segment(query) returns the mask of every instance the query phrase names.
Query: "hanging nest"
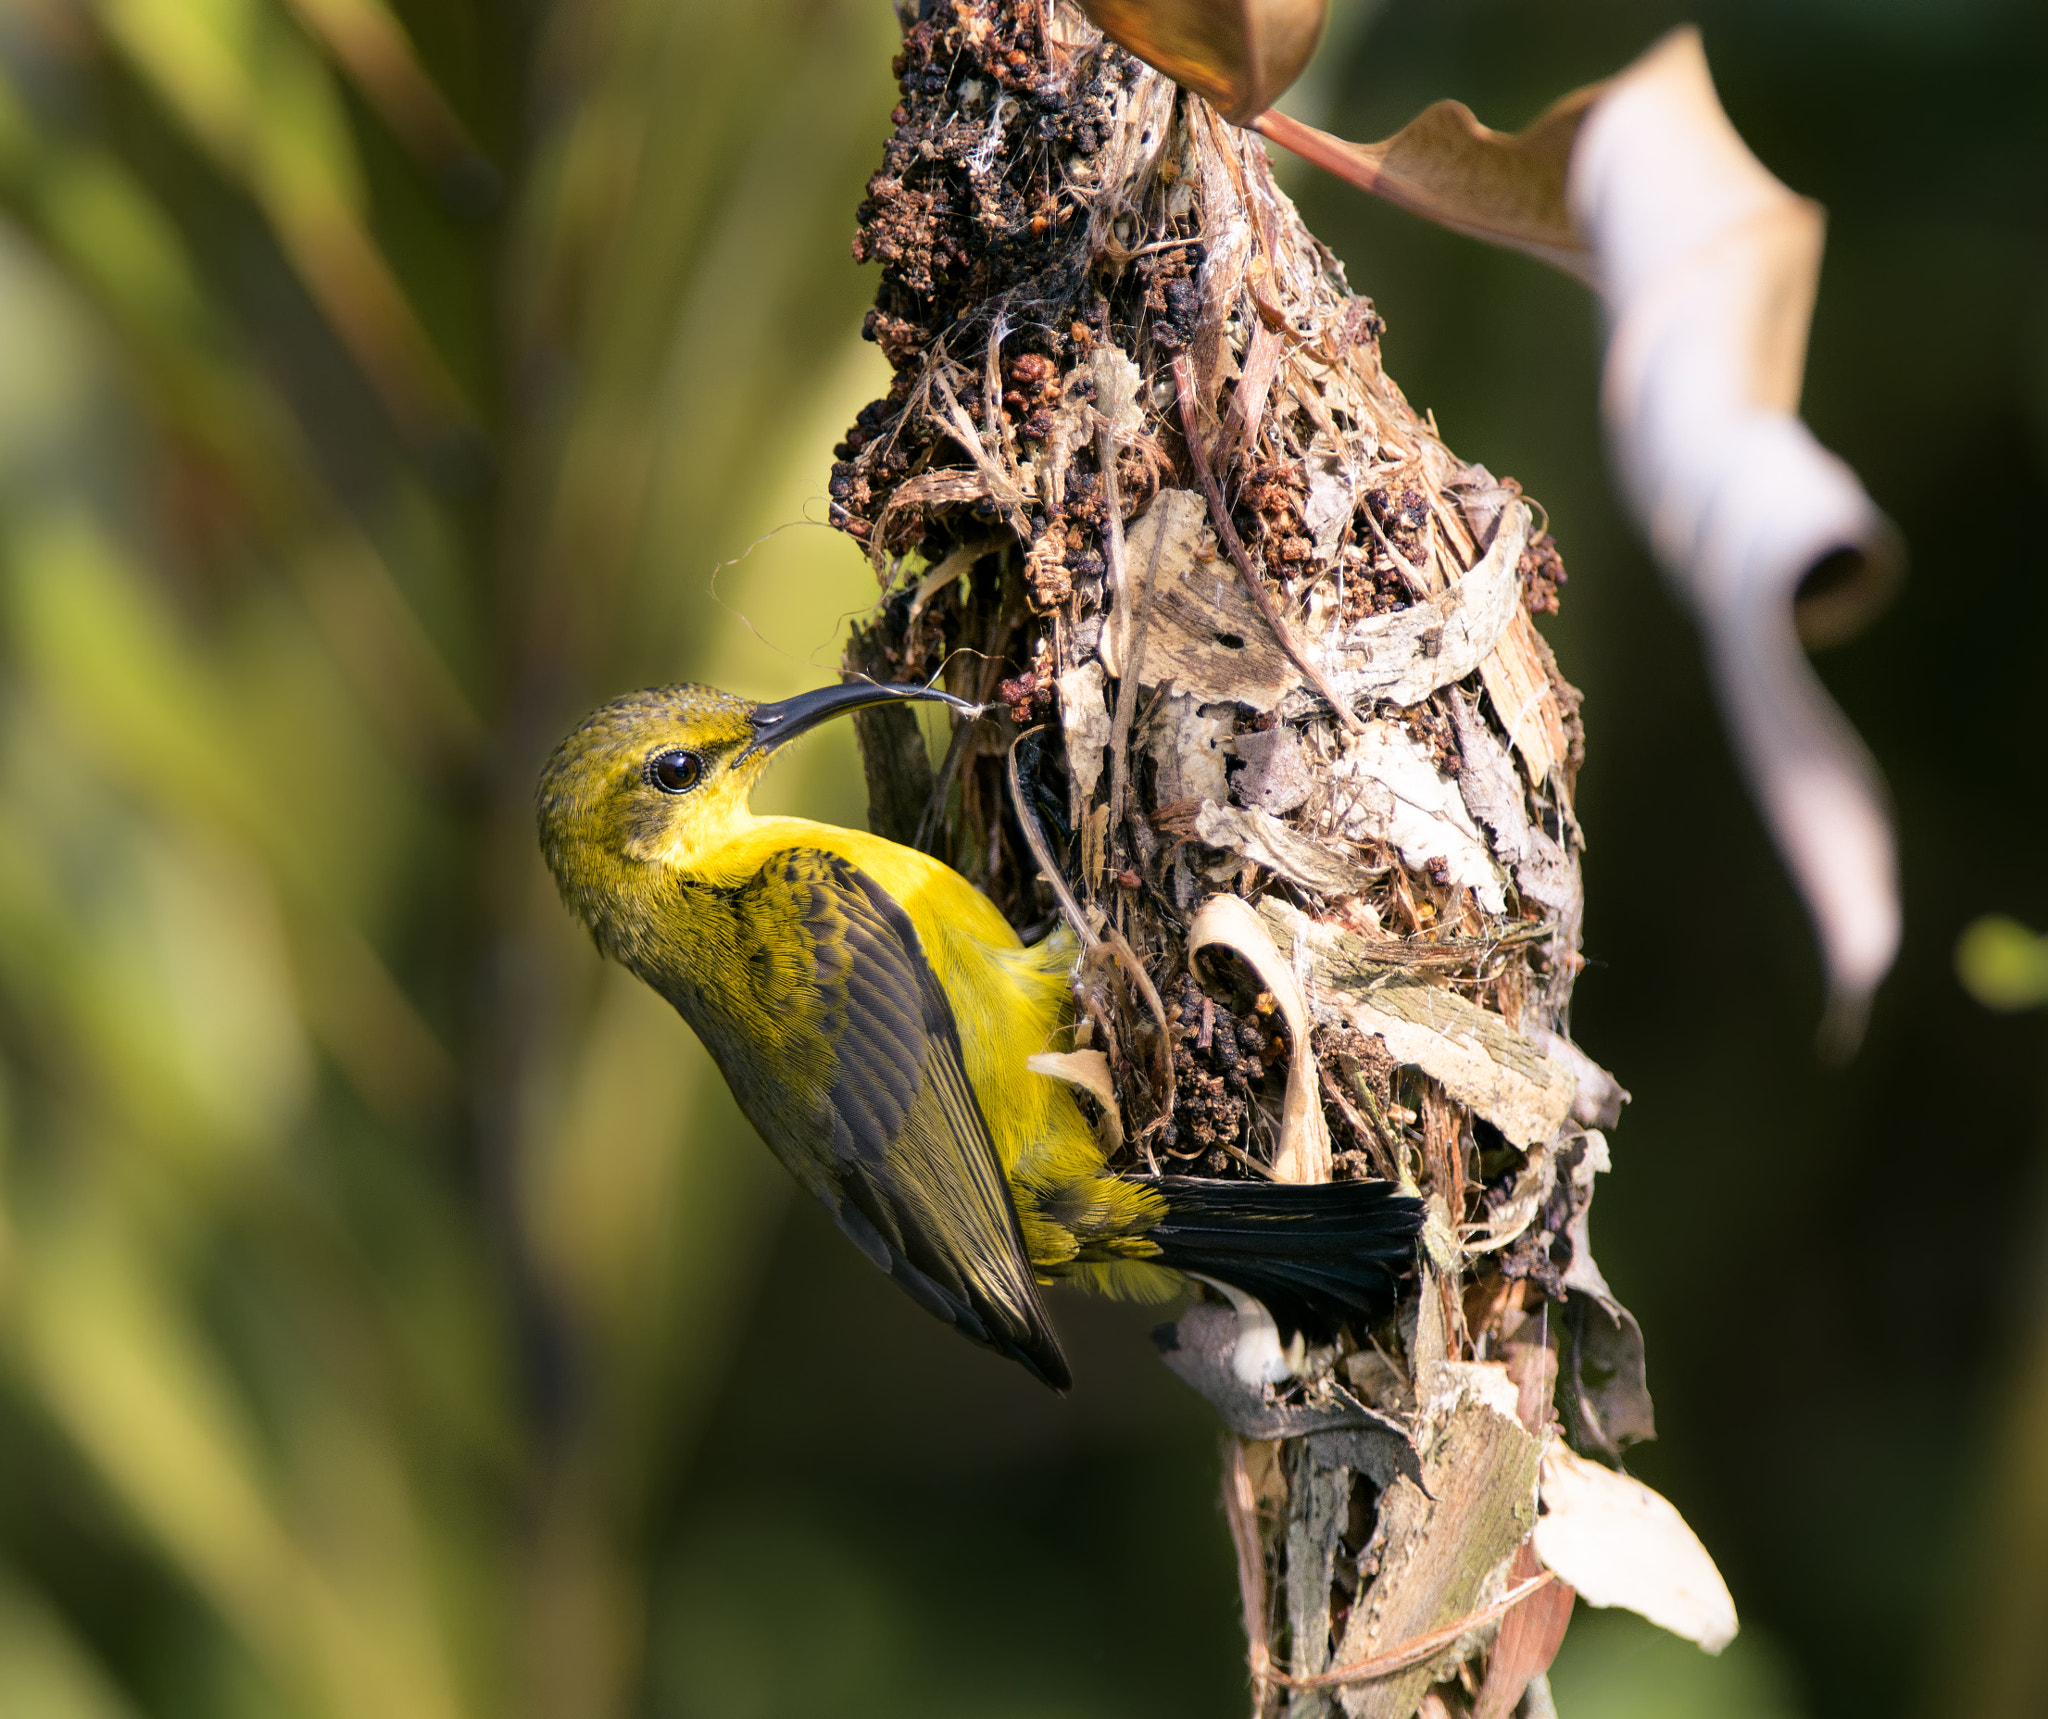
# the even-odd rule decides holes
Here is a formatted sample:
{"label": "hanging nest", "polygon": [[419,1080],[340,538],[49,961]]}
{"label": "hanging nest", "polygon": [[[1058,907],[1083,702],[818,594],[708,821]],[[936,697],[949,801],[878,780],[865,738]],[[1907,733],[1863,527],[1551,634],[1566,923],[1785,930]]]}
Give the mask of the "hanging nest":
{"label": "hanging nest", "polygon": [[1403,1718],[1432,1702],[1504,1716],[1556,1649],[1571,1591],[1544,1579],[1529,1545],[1548,1430],[1599,1462],[1653,1431],[1638,1327],[1611,1296],[1587,1249],[1586,1209],[1624,1093],[1568,1040],[1581,917],[1577,701],[1529,617],[1556,609],[1564,566],[1520,488],[1454,456],[1381,368],[1381,320],[1275,187],[1261,143],[1109,43],[1066,3],[951,0],[910,25],[895,69],[903,93],[854,245],[883,275],[866,327],[895,373],[835,451],[831,519],[866,548],[884,596],[849,648],[848,668],[880,679],[943,682],[1003,718],[958,726],[938,770],[907,707],[859,718],[875,829],[938,854],[983,888],[1028,937],[1068,914],[1088,947],[1076,978],[1078,1079],[1129,1169],[1218,1177],[1395,1178],[1425,1197],[1424,1245],[1395,1315],[1299,1362],[1283,1386],[1243,1382],[1232,1310],[1198,1305],[1161,1339],[1168,1362],[1211,1398],[1235,1432],[1226,1491],[1239,1547],[1258,1705]]}

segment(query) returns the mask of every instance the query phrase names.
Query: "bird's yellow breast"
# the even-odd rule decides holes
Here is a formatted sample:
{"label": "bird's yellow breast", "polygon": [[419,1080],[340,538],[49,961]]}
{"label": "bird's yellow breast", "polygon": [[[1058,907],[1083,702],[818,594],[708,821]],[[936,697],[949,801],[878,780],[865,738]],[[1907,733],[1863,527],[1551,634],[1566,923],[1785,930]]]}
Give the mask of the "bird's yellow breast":
{"label": "bird's yellow breast", "polygon": [[1065,961],[1056,948],[1024,946],[991,901],[943,862],[873,834],[800,818],[744,816],[732,822],[715,848],[699,855],[692,870],[707,883],[735,886],[754,875],[772,855],[797,847],[835,854],[853,863],[899,904],[916,927],[927,958],[952,1008],[964,1062],[1006,1173],[1029,1182],[1057,1182],[1099,1171],[1103,1166],[1095,1136],[1065,1086],[1028,1069],[1026,1059],[1039,1051],[1065,1049],[1069,1006]]}

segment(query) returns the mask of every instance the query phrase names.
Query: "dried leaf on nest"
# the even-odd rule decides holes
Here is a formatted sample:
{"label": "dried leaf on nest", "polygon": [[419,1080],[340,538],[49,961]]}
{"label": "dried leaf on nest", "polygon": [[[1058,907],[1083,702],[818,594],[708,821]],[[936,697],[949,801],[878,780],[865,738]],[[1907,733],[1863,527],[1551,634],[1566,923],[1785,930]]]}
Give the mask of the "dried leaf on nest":
{"label": "dried leaf on nest", "polygon": [[1155,767],[1156,799],[1161,803],[1222,800],[1228,795],[1227,762],[1235,730],[1235,711],[1231,704],[1206,705],[1192,695],[1174,694],[1161,699],[1146,726],[1145,742]]}
{"label": "dried leaf on nest", "polygon": [[1464,1237],[1461,1246],[1468,1257],[1500,1250],[1521,1237],[1548,1204],[1556,1184],[1557,1150],[1551,1141],[1533,1145],[1505,1200],[1490,1210],[1482,1227]]}
{"label": "dried leaf on nest", "polygon": [[1243,766],[1235,782],[1236,795],[1243,804],[1278,817],[1297,808],[1309,797],[1316,782],[1301,737],[1295,729],[1284,725],[1270,730],[1241,732],[1235,737],[1234,749]]}
{"label": "dried leaf on nest", "polygon": [[1091,804],[1104,768],[1104,753],[1111,743],[1113,722],[1106,695],[1105,676],[1102,664],[1091,662],[1059,674],[1056,680],[1066,756],[1072,792],[1072,821],[1079,825]]}
{"label": "dried leaf on nest", "polygon": [[1157,1327],[1152,1336],[1166,1365],[1214,1406],[1226,1425],[1243,1438],[1259,1440],[1317,1436],[1326,1455],[1384,1486],[1403,1473],[1421,1482],[1420,1460],[1401,1421],[1366,1406],[1331,1381],[1326,1388],[1291,1402],[1263,1384],[1248,1382],[1236,1362],[1241,1328],[1234,1308],[1205,1301],[1193,1307],[1172,1325]]}
{"label": "dried leaf on nest", "polygon": [[1546,1057],[1531,1039],[1510,1029],[1500,1017],[1408,971],[1375,961],[1369,943],[1343,928],[1314,920],[1289,905],[1269,898],[1259,910],[1283,935],[1303,942],[1314,954],[1319,978],[1316,999],[1360,1032],[1381,1038],[1395,1061],[1422,1069],[1454,1098],[1497,1127],[1515,1145],[1526,1147],[1551,1140],[1568,1119],[1577,1090],[1576,1077]]}
{"label": "dried leaf on nest", "polygon": [[1569,1038],[1546,1029],[1533,1028],[1527,1034],[1548,1058],[1574,1076],[1575,1093],[1571,1111],[1572,1120],[1589,1129],[1607,1129],[1616,1126],[1623,1106],[1631,1101],[1631,1094]]}
{"label": "dried leaf on nest", "polygon": [[1716,1654],[1738,1634],[1738,1620],[1732,1599],[1709,1554],[1673,1505],[1641,1482],[1582,1457],[1555,1440],[1543,1451],[1539,1492],[1545,1512],[1535,1526],[1535,1548],[1540,1559],[1594,1607],[1622,1606]]}
{"label": "dried leaf on nest", "polygon": [[1274,1180],[1285,1182],[1326,1182],[1331,1179],[1332,1161],[1327,1125],[1323,1115],[1312,1047],[1308,1010],[1291,963],[1280,955],[1266,926],[1244,901],[1233,895],[1217,895],[1206,901],[1187,931],[1187,949],[1191,961],[1202,949],[1221,944],[1245,959],[1273,997],[1288,1028],[1290,1043],[1288,1075],[1278,1143],[1270,1167]]}
{"label": "dried leaf on nest", "polygon": [[1332,829],[1352,841],[1383,840],[1393,843],[1410,869],[1429,872],[1436,861],[1450,883],[1471,889],[1482,907],[1495,917],[1506,913],[1503,880],[1454,784],[1441,775],[1431,755],[1403,726],[1375,720],[1347,744],[1329,772],[1337,794],[1329,812]]}
{"label": "dried leaf on nest", "polygon": [[1326,0],[1081,0],[1087,12],[1104,32],[1137,56],[1206,98],[1231,120],[1243,123],[1262,112],[1290,86],[1313,54],[1322,32]]}
{"label": "dried leaf on nest", "polygon": [[[1126,533],[1126,558],[1132,569],[1152,569],[1149,603],[1137,679],[1145,686],[1168,685],[1208,701],[1230,700],[1262,713],[1274,709],[1301,679],[1230,566],[1217,555],[1204,497],[1186,490],[1163,490]],[[1099,650],[1109,674],[1122,677],[1122,653],[1115,625],[1105,626]]]}
{"label": "dried leaf on nest", "polygon": [[1491,545],[1455,585],[1429,598],[1360,622],[1325,646],[1330,678],[1342,695],[1356,703],[1375,698],[1406,707],[1420,702],[1437,689],[1465,678],[1492,654],[1523,602],[1520,562],[1528,541],[1528,512],[1518,503],[1504,509]]}
{"label": "dried leaf on nest", "polygon": [[1835,639],[1855,629],[1889,590],[1899,562],[1895,535],[1850,470],[1795,417],[1822,244],[1822,212],[1779,182],[1751,155],[1719,106],[1696,31],[1677,30],[1618,78],[1587,117],[1570,165],[1573,220],[1591,239],[1611,323],[1602,404],[1623,483],[1666,571],[1691,599],[1746,773],[1813,914],[1829,969],[1835,1030],[1852,1034],[1897,948],[1899,928],[1894,841],[1873,763],[1799,650],[1794,611],[1814,635]]}
{"label": "dried leaf on nest", "polygon": [[1570,1374],[1561,1381],[1561,1403],[1573,1444],[1617,1460],[1624,1445],[1655,1438],[1654,1406],[1647,1388],[1645,1347],[1639,1323],[1613,1293],[1593,1257],[1588,1229],[1596,1175],[1612,1167],[1606,1141],[1598,1131],[1585,1132],[1571,1171],[1573,1209],[1565,1232],[1572,1257],[1563,1275],[1572,1351]]}
{"label": "dried leaf on nest", "polygon": [[[1544,1674],[1555,1659],[1571,1620],[1576,1595],[1567,1582],[1553,1582],[1530,1596],[1503,1618],[1487,1665],[1486,1678],[1473,1709],[1472,1719],[1508,1719],[1516,1712],[1531,1680]],[[1510,1570],[1510,1580],[1518,1585],[1543,1569],[1531,1543],[1523,1543]]]}
{"label": "dried leaf on nest", "polygon": [[1559,702],[1551,657],[1525,608],[1515,614],[1497,646],[1481,666],[1482,683],[1517,751],[1522,755],[1532,781],[1543,785],[1570,761],[1571,750]]}
{"label": "dried leaf on nest", "polygon": [[1605,86],[1594,84],[1563,97],[1520,134],[1501,133],[1481,124],[1464,103],[1448,100],[1434,103],[1393,136],[1372,144],[1353,144],[1278,113],[1262,115],[1256,126],[1263,134],[1342,179],[1450,229],[1522,251],[1583,277],[1590,274],[1587,246],[1567,213],[1564,191],[1566,171],[1585,111]]}
{"label": "dried leaf on nest", "polygon": [[1460,753],[1457,783],[1461,799],[1474,820],[1490,832],[1492,851],[1509,868],[1519,892],[1575,926],[1582,908],[1582,888],[1578,868],[1562,842],[1532,823],[1522,780],[1507,751],[1480,716],[1472,700],[1454,691],[1449,700]]}
{"label": "dried leaf on nest", "polygon": [[1105,1154],[1113,1158],[1122,1148],[1124,1137],[1117,1093],[1108,1057],[1099,1050],[1086,1049],[1069,1052],[1041,1052],[1026,1058],[1026,1067],[1032,1071],[1060,1080],[1090,1095],[1101,1108],[1097,1129]]}
{"label": "dried leaf on nest", "polygon": [[1296,886],[1325,897],[1339,897],[1364,891],[1381,871],[1337,844],[1308,837],[1264,811],[1204,803],[1196,810],[1194,832],[1205,844],[1248,859]]}

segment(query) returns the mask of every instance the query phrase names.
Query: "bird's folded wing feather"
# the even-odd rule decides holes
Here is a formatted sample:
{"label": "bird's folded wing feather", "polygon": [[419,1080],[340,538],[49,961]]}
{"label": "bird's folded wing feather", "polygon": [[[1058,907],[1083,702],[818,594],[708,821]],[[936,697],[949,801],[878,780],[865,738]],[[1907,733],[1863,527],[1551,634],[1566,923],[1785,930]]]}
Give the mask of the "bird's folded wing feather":
{"label": "bird's folded wing feather", "polygon": [[747,909],[769,917],[796,917],[813,956],[817,1004],[834,1065],[816,1124],[841,1227],[919,1302],[977,1340],[1019,1359],[1059,1389],[1070,1382],[1067,1367],[1040,1299],[1006,1180],[977,1097],[968,1080],[953,1012],[905,910],[848,860],[820,850],[792,850],[773,857],[759,875]]}

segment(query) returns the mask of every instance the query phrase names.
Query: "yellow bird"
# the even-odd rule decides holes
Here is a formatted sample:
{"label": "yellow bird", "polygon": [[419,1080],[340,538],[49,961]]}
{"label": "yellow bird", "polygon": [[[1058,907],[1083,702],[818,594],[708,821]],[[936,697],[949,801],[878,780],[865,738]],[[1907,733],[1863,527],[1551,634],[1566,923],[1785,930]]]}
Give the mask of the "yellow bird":
{"label": "yellow bird", "polygon": [[901,700],[961,701],[927,688],[854,683],[761,705],[697,684],[651,689],[606,704],[565,739],[546,766],[536,795],[540,843],[564,899],[608,954],[666,998],[707,1046],[743,1110],[788,1170],[867,1256],[931,1312],[1063,1390],[1071,1377],[1038,1290],[1054,1279],[1137,1299],[1167,1299],[1195,1276],[1261,1299],[1284,1328],[1324,1337],[1385,1310],[1421,1219],[1417,1203],[1376,1180],[1300,1186],[1116,1174],[1067,1086],[1027,1068],[1027,1057],[1067,1043],[1073,942],[1063,932],[1027,949],[991,901],[939,860],[863,831],[750,812],[750,792],[775,750],[822,721],[865,706]]}

